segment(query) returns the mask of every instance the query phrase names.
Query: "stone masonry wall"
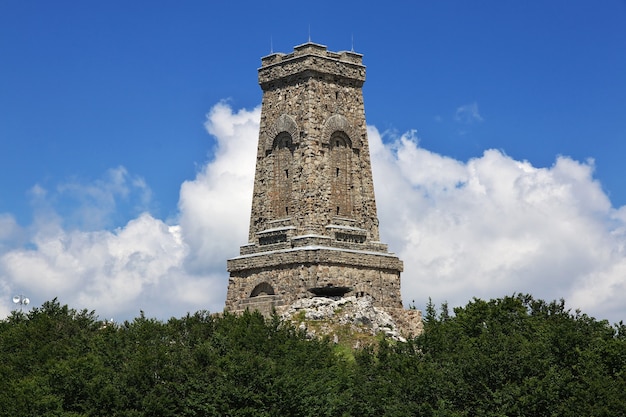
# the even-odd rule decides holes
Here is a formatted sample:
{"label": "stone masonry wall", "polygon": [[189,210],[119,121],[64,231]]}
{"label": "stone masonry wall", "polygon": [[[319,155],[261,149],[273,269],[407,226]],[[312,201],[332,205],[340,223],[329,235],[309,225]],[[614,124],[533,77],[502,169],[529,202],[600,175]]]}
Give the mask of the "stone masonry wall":
{"label": "stone masonry wall", "polygon": [[296,264],[287,264],[276,267],[254,269],[231,274],[229,285],[226,308],[232,311],[240,310],[246,306],[237,300],[249,299],[255,288],[260,285],[267,283],[271,286],[273,294],[280,302],[276,303],[276,307],[286,306],[301,298],[309,298],[314,295],[307,290],[311,288],[332,285],[338,287],[346,286],[354,289],[345,295],[370,295],[374,300],[375,305],[396,308],[403,308],[400,296],[400,279],[398,271],[354,265],[348,265],[325,263],[300,263]]}
{"label": "stone masonry wall", "polygon": [[375,306],[388,309],[400,319],[408,316],[403,313],[400,289],[400,274],[403,269],[402,261],[387,250],[387,246],[380,241],[362,90],[366,75],[361,55],[353,52],[330,52],[323,46],[311,42],[295,47],[291,54],[273,54],[263,58],[258,78],[263,95],[248,243],[242,246],[238,257],[228,260],[227,267],[230,274],[226,304],[228,311],[241,311],[247,308],[267,313],[275,309],[279,311],[299,299],[312,297],[311,288],[346,287],[348,296],[370,296]]}
{"label": "stone masonry wall", "polygon": [[[304,44],[291,55],[276,54],[271,63],[259,68],[259,81],[264,91],[249,238],[250,242],[256,242],[258,232],[270,229],[272,221],[286,219],[297,228],[297,234],[315,233],[324,234],[332,216],[340,215],[354,220],[354,225],[367,231],[367,240],[378,240],[378,225],[361,87],[365,77],[365,69],[360,62],[360,55],[352,53],[343,55],[329,52],[315,44]],[[339,148],[330,137],[340,132],[349,146]],[[276,140],[281,134],[289,135],[291,142],[286,148],[278,146]],[[337,188],[337,176],[345,180],[342,187]]]}

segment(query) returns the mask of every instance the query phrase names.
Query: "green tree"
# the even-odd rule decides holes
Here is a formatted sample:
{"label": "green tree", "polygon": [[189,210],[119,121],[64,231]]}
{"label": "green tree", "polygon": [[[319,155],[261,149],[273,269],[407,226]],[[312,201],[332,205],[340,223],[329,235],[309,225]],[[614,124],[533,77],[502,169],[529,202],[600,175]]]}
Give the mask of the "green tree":
{"label": "green tree", "polygon": [[26,314],[16,311],[0,323],[0,416],[285,416],[523,416],[620,416],[626,409],[626,328],[623,323],[613,325],[566,309],[563,301],[546,302],[521,294],[488,301],[476,299],[450,313],[445,303],[438,311],[430,300],[427,306],[424,333],[411,341],[397,342],[383,338],[378,345],[357,349],[349,360],[328,340],[309,340],[306,335],[275,317],[267,319],[257,313],[213,315],[204,311],[163,322],[141,316],[121,324],[101,323],[92,311],[76,311],[53,300]]}

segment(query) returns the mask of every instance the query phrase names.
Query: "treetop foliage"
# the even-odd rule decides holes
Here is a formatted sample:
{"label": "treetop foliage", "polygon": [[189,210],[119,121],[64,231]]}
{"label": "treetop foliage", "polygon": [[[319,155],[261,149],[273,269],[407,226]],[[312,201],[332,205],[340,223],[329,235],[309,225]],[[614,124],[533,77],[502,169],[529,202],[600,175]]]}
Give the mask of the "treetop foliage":
{"label": "treetop foliage", "polygon": [[214,315],[204,311],[163,322],[141,316],[123,323],[101,322],[93,311],[76,311],[54,299],[26,313],[16,311],[0,323],[0,416],[451,416],[611,416],[626,414],[626,327],[621,323],[614,325],[565,309],[563,301],[544,302],[522,294],[486,301],[475,299],[450,313],[446,304],[438,309],[430,302],[425,313],[425,332],[420,336],[403,344],[383,339],[378,346],[354,350],[351,360],[329,340],[307,340],[306,335],[275,317],[267,319],[256,313]]}

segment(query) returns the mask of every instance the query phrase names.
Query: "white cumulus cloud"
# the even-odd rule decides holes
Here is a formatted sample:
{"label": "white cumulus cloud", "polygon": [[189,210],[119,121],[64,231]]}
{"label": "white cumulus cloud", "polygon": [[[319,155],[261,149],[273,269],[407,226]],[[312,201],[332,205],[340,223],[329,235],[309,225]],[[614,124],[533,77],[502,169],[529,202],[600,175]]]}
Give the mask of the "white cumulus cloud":
{"label": "white cumulus cloud", "polygon": [[[233,112],[227,105],[219,103],[207,114],[206,129],[215,137],[217,144],[213,157],[198,173],[195,179],[181,184],[178,219],[172,225],[155,218],[145,211],[115,230],[99,229],[113,217],[121,202],[136,202],[136,207],[150,206],[150,190],[141,178],[131,175],[122,167],[109,170],[102,178],[91,182],[73,180],[65,182],[51,192],[36,184],[31,191],[36,218],[29,229],[30,236],[22,238],[25,233],[8,213],[0,216],[0,248],[7,247],[0,255],[0,315],[6,316],[12,308],[11,296],[18,293],[28,294],[34,305],[55,297],[73,307],[93,309],[101,316],[122,319],[135,317],[141,309],[149,316],[167,318],[202,309],[221,311],[224,305],[227,283],[226,258],[238,255],[238,247],[247,241],[247,226],[250,210],[260,110]],[[67,204],[68,198],[75,202],[74,206]]]}
{"label": "white cumulus cloud", "polygon": [[491,298],[523,291],[548,300],[564,298],[571,308],[581,308],[586,313],[617,321],[626,317],[626,308],[621,300],[625,294],[626,243],[624,209],[615,209],[593,175],[593,161],[579,162],[566,157],[558,157],[551,168],[538,168],[526,161],[517,161],[497,150],[487,150],[481,157],[462,162],[420,148],[414,131],[397,137],[389,137],[384,145],[382,135],[371,126],[369,132],[382,236],[406,263],[402,283],[405,302],[415,301],[420,307],[429,296],[436,302],[448,301],[452,305],[463,305],[473,297]]}
{"label": "white cumulus cloud", "polygon": [[[626,318],[626,307],[622,301],[626,288],[626,207],[614,208],[594,176],[594,162],[558,157],[551,167],[539,168],[526,161],[517,161],[497,150],[486,150],[481,157],[462,162],[421,148],[415,132],[393,137],[369,126],[368,130],[381,228],[381,238],[405,262],[402,287],[404,301],[423,308],[430,296],[437,304],[447,300],[451,306],[466,304],[472,297],[491,298],[523,291],[548,300],[563,298],[571,308],[579,308],[591,315],[616,321]],[[169,223],[153,217],[146,210],[115,230],[94,226],[103,223],[119,206],[120,200],[137,202],[137,207],[149,207],[149,186],[119,167],[92,183],[71,181],[51,192],[36,185],[31,192],[37,209],[34,223],[21,228],[10,214],[0,214],[0,314],[5,315],[12,309],[11,296],[25,292],[35,305],[53,297],[74,307],[94,309],[103,317],[132,318],[142,309],[149,316],[164,318],[202,309],[219,311],[223,308],[227,284],[226,259],[237,255],[239,247],[247,241],[260,108],[235,111],[225,103],[218,103],[208,113],[205,127],[217,143],[209,161],[200,169],[195,178],[181,184],[178,217]],[[68,213],[87,213],[95,207],[103,207],[95,223],[75,222],[69,228],[64,213],[55,208],[56,197],[69,194],[73,196],[77,207]]]}
{"label": "white cumulus cloud", "polygon": [[181,185],[179,204],[181,226],[185,241],[190,244],[190,253],[187,262],[189,268],[195,271],[211,271],[222,274],[225,269],[227,258],[237,256],[239,246],[247,242],[247,235],[252,199],[252,191],[255,167],[257,142],[260,117],[260,106],[251,111],[243,110],[234,113],[226,103],[218,103],[209,113],[205,124],[206,130],[216,138],[217,146],[213,158],[197,175],[193,181],[187,181]]}

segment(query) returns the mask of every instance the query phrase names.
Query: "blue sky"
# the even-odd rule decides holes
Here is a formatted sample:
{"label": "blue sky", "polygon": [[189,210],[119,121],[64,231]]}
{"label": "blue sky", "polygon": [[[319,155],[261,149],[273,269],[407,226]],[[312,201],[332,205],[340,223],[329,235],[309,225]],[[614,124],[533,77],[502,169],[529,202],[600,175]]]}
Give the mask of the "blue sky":
{"label": "blue sky", "polygon": [[[377,196],[383,237],[406,262],[402,295],[422,307],[429,296],[459,306],[475,296],[490,297],[525,291],[547,298],[561,298],[602,318],[626,319],[626,307],[619,306],[626,289],[625,276],[626,134],[626,1],[499,2],[495,1],[390,2],[375,7],[359,2],[243,2],[56,2],[7,0],[0,3],[0,294],[0,313],[8,313],[13,293],[27,292],[36,305],[54,296],[77,307],[95,308],[103,314],[130,318],[141,309],[154,316],[180,315],[200,308],[221,309],[226,283],[225,258],[235,255],[246,238],[250,168],[229,166],[254,163],[254,122],[261,99],[256,73],[261,57],[272,51],[287,52],[310,39],[335,51],[353,49],[363,54],[367,72],[364,96],[371,141],[380,137]],[[450,193],[448,184],[477,182],[482,194]],[[235,149],[233,131],[249,140]],[[490,187],[488,179],[511,178],[511,182]],[[218,179],[227,174],[234,179],[227,190]],[[403,197],[386,192],[395,183]],[[413,224],[409,237],[400,225]],[[468,278],[459,274],[469,268],[475,272]],[[225,200],[244,208],[221,206]]]}

